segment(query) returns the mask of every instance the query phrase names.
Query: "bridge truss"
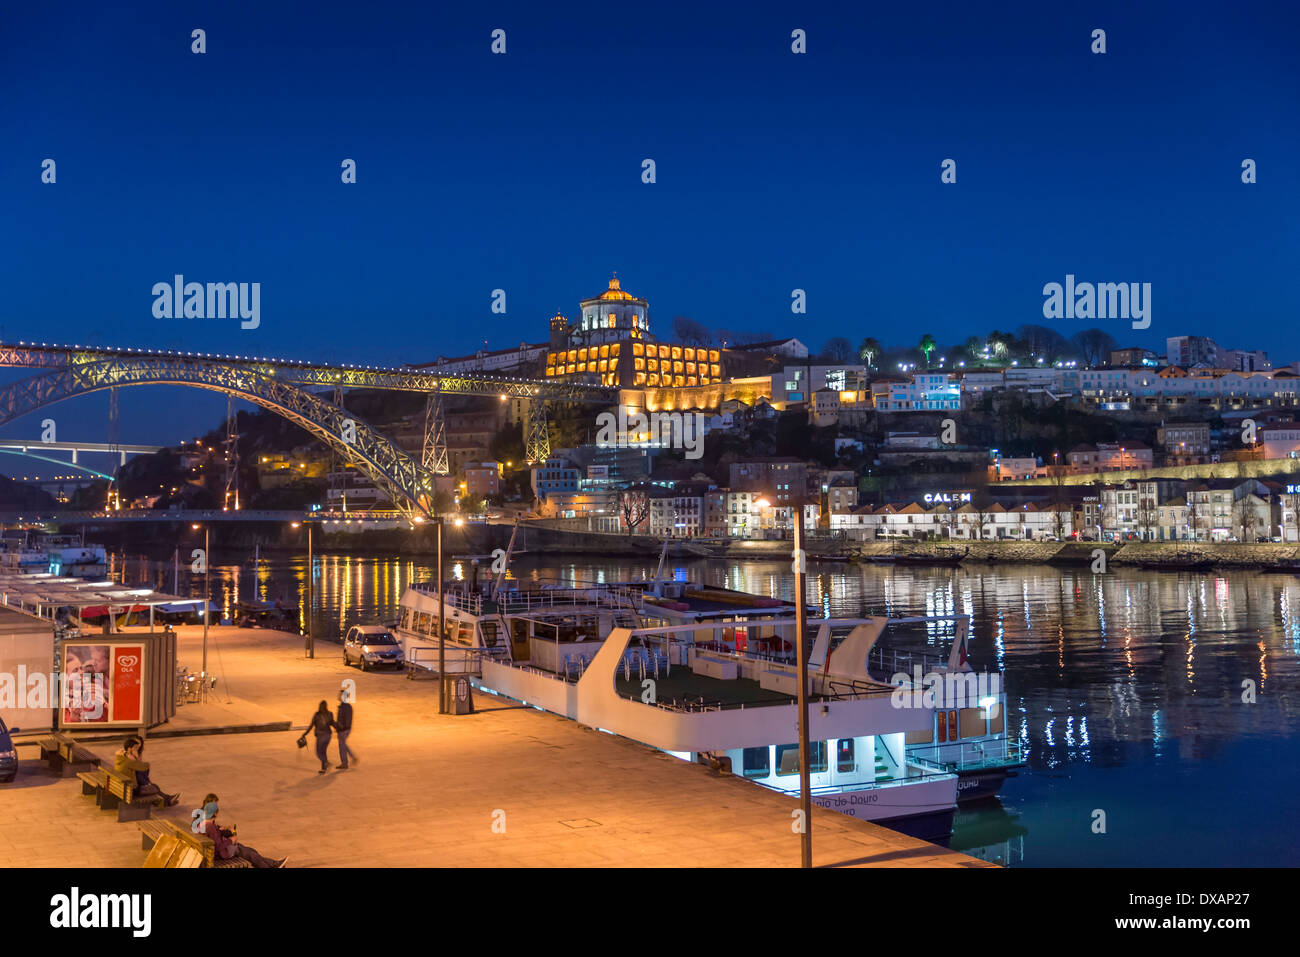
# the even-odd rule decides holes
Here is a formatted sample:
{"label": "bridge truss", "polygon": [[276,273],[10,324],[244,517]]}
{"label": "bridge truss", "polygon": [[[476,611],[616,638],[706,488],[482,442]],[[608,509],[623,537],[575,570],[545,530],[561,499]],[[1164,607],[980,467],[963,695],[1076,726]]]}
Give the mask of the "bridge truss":
{"label": "bridge truss", "polygon": [[[187,353],[20,344],[0,344],[0,367],[47,370],[0,388],[0,426],[56,402],[97,391],[137,385],[183,385],[224,393],[276,412],[308,431],[368,478],[411,519],[432,516],[435,476],[449,471],[441,400],[446,394],[530,398],[526,439],[529,461],[543,461],[549,454],[545,406],[546,401],[616,402],[618,390],[594,385],[464,373],[445,375],[416,369],[325,365],[282,360]],[[407,391],[427,394],[424,447],[418,461],[381,433],[341,407],[341,390],[347,388]],[[332,389],[336,402],[329,402],[312,389]]]}

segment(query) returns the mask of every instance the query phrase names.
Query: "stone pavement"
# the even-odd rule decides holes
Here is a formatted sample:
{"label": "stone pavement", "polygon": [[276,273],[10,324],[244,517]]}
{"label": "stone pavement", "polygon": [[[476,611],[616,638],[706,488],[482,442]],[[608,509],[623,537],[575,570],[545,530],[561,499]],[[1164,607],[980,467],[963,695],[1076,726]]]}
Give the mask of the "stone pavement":
{"label": "stone pavement", "polygon": [[[292,731],[151,737],[145,749],[157,784],[182,794],[178,807],[156,812],[183,823],[209,790],[219,795],[222,821],[238,823],[241,838],[268,857],[289,856],[293,866],[798,866],[800,838],[790,831],[795,800],[565,719],[484,694],[475,694],[476,715],[438,716],[436,683],[343,667],[340,645],[318,641],[315,660],[304,659],[301,638],[283,633],[225,627],[211,629],[208,665],[220,678],[209,705],[185,705],[175,720],[151,733],[231,723],[240,726],[292,721]],[[139,866],[144,859],[137,828],[97,809],[75,779],[55,779],[40,768],[34,747],[24,747],[18,780],[0,787],[0,864],[7,866]],[[824,866],[987,866],[981,861],[814,806],[814,863]],[[319,775],[313,746],[299,750],[294,742],[322,697],[335,709],[342,680],[356,681],[355,723],[350,743],[362,760],[351,769]],[[201,628],[183,628],[180,637],[180,662],[198,671]],[[117,745],[107,741],[90,746],[108,761]]]}

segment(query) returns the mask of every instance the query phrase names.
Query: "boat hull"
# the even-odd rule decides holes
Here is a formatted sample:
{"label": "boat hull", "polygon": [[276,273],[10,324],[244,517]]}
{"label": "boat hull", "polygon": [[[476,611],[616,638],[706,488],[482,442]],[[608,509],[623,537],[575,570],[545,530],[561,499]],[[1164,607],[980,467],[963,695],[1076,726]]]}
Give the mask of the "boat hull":
{"label": "boat hull", "polygon": [[839,792],[813,794],[811,800],[820,806],[854,818],[882,824],[917,837],[923,836],[905,829],[908,825],[918,830],[949,836],[957,801],[957,779],[951,775],[936,775],[930,780],[921,781],[909,780],[905,785],[890,787],[875,787],[868,785],[861,788],[847,787]]}
{"label": "boat hull", "polygon": [[997,796],[1006,778],[1014,773],[1008,767],[998,769],[986,769],[958,772],[957,798],[958,804],[984,800]]}

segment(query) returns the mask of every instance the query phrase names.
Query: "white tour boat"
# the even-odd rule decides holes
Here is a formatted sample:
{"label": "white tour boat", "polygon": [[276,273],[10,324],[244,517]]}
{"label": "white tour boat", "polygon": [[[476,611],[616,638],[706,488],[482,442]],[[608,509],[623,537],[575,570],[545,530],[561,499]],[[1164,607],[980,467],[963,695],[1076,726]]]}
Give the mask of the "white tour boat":
{"label": "white tour boat", "polygon": [[[441,604],[436,582],[411,585],[402,598],[396,630],[409,664],[437,670],[439,610],[444,624],[446,672],[470,674],[480,688],[689,759],[725,768],[758,784],[797,797],[799,786],[793,608],[782,601],[685,583],[553,587],[506,584],[500,575],[493,584],[449,583]],[[973,699],[961,682],[950,682],[928,700],[923,687],[883,680],[869,669],[872,652],[891,620],[881,617],[808,620],[811,797],[817,804],[931,839],[947,838],[958,799],[959,767],[946,767],[946,752],[923,753],[917,748],[936,748],[935,728],[949,728],[947,710],[959,711],[958,728],[974,731],[971,709],[984,709],[987,736],[997,701]]]}

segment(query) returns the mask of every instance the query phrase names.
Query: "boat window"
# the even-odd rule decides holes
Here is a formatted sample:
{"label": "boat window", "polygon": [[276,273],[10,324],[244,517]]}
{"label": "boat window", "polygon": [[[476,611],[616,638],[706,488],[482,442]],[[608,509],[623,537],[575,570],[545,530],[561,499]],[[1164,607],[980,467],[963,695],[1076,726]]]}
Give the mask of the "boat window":
{"label": "boat window", "polygon": [[991,708],[989,714],[989,734],[998,734],[1004,732],[1005,710],[1005,703],[1000,701],[999,703]]}
{"label": "boat window", "polygon": [[905,744],[907,745],[932,743],[934,738],[934,729],[932,727],[925,729],[905,732]]}
{"label": "boat window", "polygon": [[940,711],[936,713],[937,731],[937,742],[943,742],[947,740],[947,711]]}
{"label": "boat window", "polygon": [[[799,773],[798,744],[777,745],[777,767],[776,774],[780,777]],[[811,741],[810,746],[810,773],[819,773],[827,771],[828,767],[827,755],[827,741]]]}
{"label": "boat window", "polygon": [[954,709],[946,712],[947,716],[948,731],[947,736],[947,741],[955,741],[958,737],[958,728],[957,713]]}
{"label": "boat window", "polygon": [[756,747],[743,749],[742,763],[743,775],[747,777],[767,777],[770,773],[770,747]]}
{"label": "boat window", "polygon": [[982,707],[961,709],[959,713],[960,723],[960,736],[964,738],[984,736],[987,732],[987,725],[986,712]]}
{"label": "boat window", "polygon": [[856,770],[855,749],[855,739],[839,739],[837,745],[837,772],[851,772]]}

